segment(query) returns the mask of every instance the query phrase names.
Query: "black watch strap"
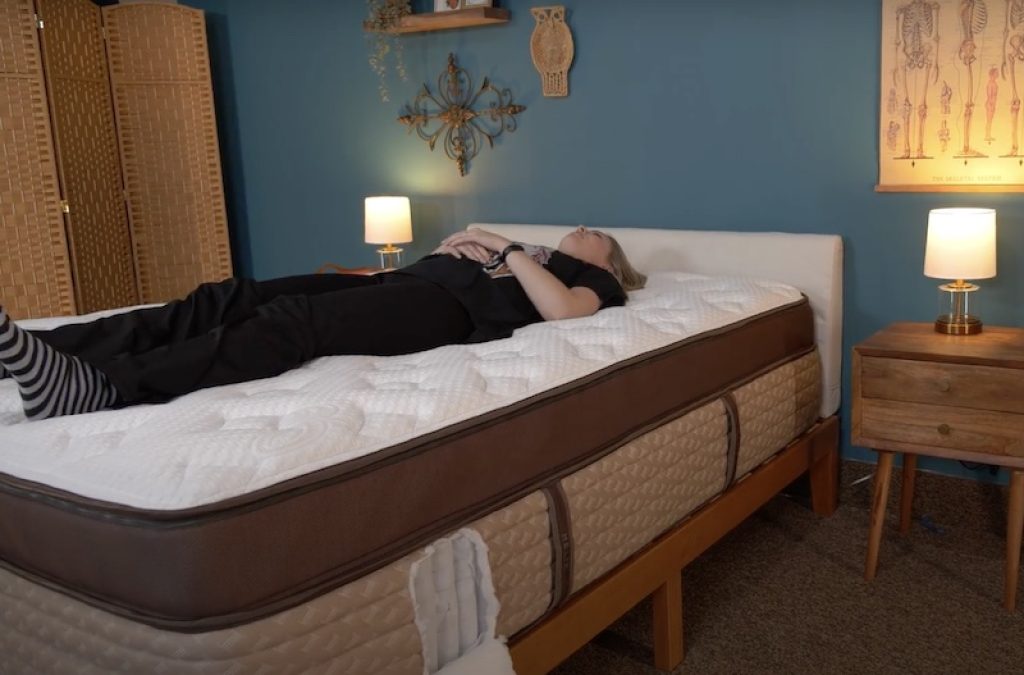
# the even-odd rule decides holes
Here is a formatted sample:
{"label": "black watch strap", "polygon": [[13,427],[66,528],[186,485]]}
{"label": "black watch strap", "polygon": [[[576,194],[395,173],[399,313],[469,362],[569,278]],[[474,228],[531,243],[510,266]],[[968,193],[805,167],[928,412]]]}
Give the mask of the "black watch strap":
{"label": "black watch strap", "polygon": [[500,259],[502,263],[505,263],[508,255],[513,252],[518,251],[524,251],[524,247],[520,244],[516,243],[511,243],[502,250],[500,254]]}

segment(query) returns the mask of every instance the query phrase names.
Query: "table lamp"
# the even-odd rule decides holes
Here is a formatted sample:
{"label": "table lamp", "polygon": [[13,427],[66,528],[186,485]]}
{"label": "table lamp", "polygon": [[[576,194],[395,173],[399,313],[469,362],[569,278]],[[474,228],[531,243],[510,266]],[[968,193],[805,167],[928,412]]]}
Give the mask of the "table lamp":
{"label": "table lamp", "polygon": [[940,286],[940,314],[935,322],[935,330],[940,333],[955,335],[971,335],[982,332],[982,323],[977,314],[977,303],[974,294],[980,287],[964,280],[992,278],[996,275],[996,214],[994,209],[974,208],[946,208],[930,210],[929,214],[924,272],[926,277],[955,280]]}
{"label": "table lamp", "polygon": [[371,244],[384,244],[383,248],[378,249],[382,268],[389,269],[401,266],[401,257],[402,249],[393,245],[397,243],[407,243],[412,241],[410,202],[408,197],[392,196],[374,196],[365,198],[364,224],[365,242]]}

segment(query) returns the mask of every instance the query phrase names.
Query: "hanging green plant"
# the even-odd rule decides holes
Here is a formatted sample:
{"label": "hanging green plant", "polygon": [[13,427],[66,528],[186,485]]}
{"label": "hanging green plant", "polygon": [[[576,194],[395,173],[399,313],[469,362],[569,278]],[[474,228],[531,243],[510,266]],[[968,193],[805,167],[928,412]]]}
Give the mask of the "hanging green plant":
{"label": "hanging green plant", "polygon": [[370,43],[369,65],[378,78],[378,91],[382,102],[389,102],[389,92],[387,86],[387,65],[389,54],[393,57],[395,72],[403,81],[407,79],[401,41],[397,39],[395,31],[402,17],[411,13],[410,0],[367,0],[369,15],[365,25],[369,32],[367,37]]}

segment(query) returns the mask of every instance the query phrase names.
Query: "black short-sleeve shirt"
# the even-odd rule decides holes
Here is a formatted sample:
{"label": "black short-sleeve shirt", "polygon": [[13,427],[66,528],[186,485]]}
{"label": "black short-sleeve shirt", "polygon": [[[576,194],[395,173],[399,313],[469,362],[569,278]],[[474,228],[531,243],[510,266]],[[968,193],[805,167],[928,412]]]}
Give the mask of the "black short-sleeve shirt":
{"label": "black short-sleeve shirt", "polygon": [[[516,328],[543,320],[517,279],[512,275],[493,278],[484,271],[481,264],[473,260],[435,253],[391,274],[414,276],[437,284],[452,293],[467,310],[475,329],[466,342],[481,342],[510,336]],[[600,308],[625,305],[626,295],[616,278],[604,269],[555,250],[544,267],[569,288],[582,286],[591,289],[600,299]]]}

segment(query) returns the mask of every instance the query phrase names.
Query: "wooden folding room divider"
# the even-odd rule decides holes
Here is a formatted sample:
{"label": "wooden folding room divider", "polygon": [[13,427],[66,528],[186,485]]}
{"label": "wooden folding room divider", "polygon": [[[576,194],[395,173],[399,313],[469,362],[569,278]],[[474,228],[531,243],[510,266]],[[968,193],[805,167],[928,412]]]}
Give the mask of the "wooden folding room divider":
{"label": "wooden folding room divider", "polygon": [[83,312],[138,303],[138,296],[129,226],[124,198],[116,128],[114,120],[100,8],[88,0],[37,0],[38,15],[44,18],[44,28],[39,30],[55,145],[56,164],[66,208],[64,219],[70,249],[77,308]]}
{"label": "wooden folding room divider", "polygon": [[68,247],[62,220],[60,191],[54,154],[47,98],[32,0],[3,0],[0,4],[0,100],[6,103],[0,106],[0,300],[14,317],[46,316],[71,313],[75,306]]}
{"label": "wooden folding room divider", "polygon": [[180,297],[200,283],[226,278],[232,271],[203,12],[172,3],[150,2],[100,7],[90,0],[0,0],[0,86],[11,104],[0,108],[0,153],[5,161],[0,171],[0,299],[15,318],[84,312],[145,302],[160,302]]}

